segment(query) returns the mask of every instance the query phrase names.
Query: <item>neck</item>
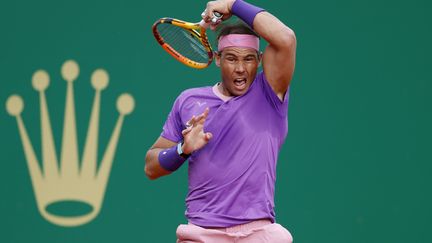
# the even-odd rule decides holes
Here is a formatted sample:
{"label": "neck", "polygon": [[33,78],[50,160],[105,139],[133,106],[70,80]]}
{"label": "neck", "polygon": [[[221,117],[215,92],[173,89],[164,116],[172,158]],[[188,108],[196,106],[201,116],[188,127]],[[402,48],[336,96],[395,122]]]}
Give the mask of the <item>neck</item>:
{"label": "neck", "polygon": [[233,97],[233,96],[224,86],[223,82],[220,82],[217,87],[220,93],[225,96],[229,97]]}
{"label": "neck", "polygon": [[234,97],[233,96],[229,94],[225,88],[223,86],[222,88],[222,83],[218,83],[213,86],[213,91],[217,97],[218,96],[221,99],[226,102],[227,101]]}

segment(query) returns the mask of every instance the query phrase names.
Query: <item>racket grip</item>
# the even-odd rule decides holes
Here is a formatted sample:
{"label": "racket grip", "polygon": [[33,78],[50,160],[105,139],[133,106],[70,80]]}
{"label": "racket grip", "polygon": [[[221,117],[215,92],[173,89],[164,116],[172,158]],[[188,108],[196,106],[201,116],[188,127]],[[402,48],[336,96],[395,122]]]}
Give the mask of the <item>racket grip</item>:
{"label": "racket grip", "polygon": [[207,29],[210,25],[211,23],[210,22],[208,23],[203,20],[202,19],[199,23],[199,25],[203,28]]}

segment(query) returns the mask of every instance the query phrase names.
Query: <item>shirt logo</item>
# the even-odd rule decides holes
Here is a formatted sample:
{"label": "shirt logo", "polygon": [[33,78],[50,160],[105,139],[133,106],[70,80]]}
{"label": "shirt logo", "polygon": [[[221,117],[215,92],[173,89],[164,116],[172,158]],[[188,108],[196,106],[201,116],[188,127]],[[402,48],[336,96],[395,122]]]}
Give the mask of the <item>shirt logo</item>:
{"label": "shirt logo", "polygon": [[202,102],[198,101],[196,102],[199,107],[201,107],[206,104],[206,102]]}

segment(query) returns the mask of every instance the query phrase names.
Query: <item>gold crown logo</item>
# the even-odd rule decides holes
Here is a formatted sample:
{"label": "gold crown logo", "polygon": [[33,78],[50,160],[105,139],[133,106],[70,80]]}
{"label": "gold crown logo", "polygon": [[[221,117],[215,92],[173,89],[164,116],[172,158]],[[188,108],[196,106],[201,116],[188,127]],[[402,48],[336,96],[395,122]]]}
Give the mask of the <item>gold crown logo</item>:
{"label": "gold crown logo", "polygon": [[[18,127],[39,211],[44,218],[54,224],[62,226],[78,226],[89,222],[95,218],[100,211],[114,156],[125,115],[130,114],[134,108],[134,98],[128,94],[121,94],[117,100],[117,108],[120,113],[98,169],[97,164],[98,138],[101,91],[107,87],[109,78],[107,72],[102,69],[95,70],[91,77],[91,83],[95,90],[95,94],[84,148],[80,165],[79,160],[75,113],[73,82],[77,79],[79,72],[79,65],[74,60],[68,60],[63,65],[61,71],[62,76],[67,82],[67,89],[60,164],[58,163],[46,98],[45,91],[49,85],[49,74],[43,70],[39,70],[34,73],[32,79],[33,88],[39,92],[40,101],[41,135],[43,170],[41,168],[28,135],[21,116],[24,106],[23,99],[17,95],[11,95],[6,102],[6,107],[9,114],[16,117]],[[58,215],[48,211],[47,207],[52,204],[67,201],[72,201],[85,203],[92,206],[92,210],[87,214],[75,216]]]}

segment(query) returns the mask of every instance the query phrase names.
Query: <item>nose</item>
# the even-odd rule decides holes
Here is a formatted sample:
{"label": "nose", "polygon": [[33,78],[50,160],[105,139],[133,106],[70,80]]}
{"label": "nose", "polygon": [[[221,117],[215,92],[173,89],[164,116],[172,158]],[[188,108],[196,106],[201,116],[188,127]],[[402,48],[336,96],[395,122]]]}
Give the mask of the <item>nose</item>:
{"label": "nose", "polygon": [[244,63],[242,61],[238,61],[235,67],[235,72],[240,73],[244,73],[246,69],[245,70]]}

